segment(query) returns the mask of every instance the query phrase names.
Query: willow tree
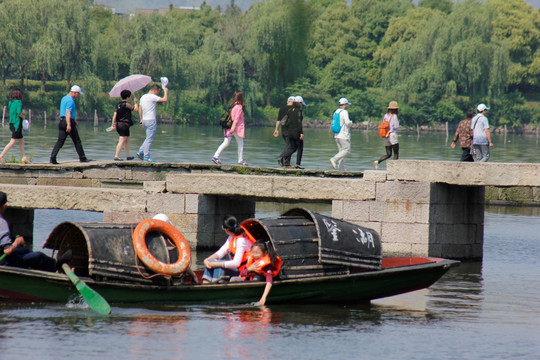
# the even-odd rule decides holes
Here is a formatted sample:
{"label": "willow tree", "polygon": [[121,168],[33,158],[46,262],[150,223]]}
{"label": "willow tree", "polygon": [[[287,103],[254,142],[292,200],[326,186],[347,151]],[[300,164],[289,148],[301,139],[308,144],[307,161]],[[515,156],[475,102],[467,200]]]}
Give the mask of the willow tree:
{"label": "willow tree", "polygon": [[308,54],[310,63],[321,70],[334,60],[338,54],[346,54],[354,56],[362,56],[363,42],[365,39],[362,30],[362,24],[359,20],[355,18],[345,1],[341,1],[339,5],[324,9],[321,14],[313,24],[311,39],[309,46]]}
{"label": "willow tree", "polygon": [[192,88],[207,90],[207,98],[204,100],[212,105],[228,103],[235,90],[243,90],[245,84],[244,63],[240,53],[231,52],[218,34],[214,34],[207,37],[202,47],[196,51],[194,51],[188,60],[188,77]]}
{"label": "willow tree", "polygon": [[535,85],[539,83],[540,79],[540,73],[531,67],[536,58],[540,56],[538,53],[540,50],[540,12],[529,5],[523,0],[488,0],[485,5],[494,13],[493,20],[493,40],[502,43],[508,50],[508,54],[511,61],[508,71],[508,80],[510,85],[522,89],[526,89],[531,85]]}
{"label": "willow tree", "polygon": [[[2,79],[2,85],[6,86],[5,85],[11,69],[13,66],[11,56],[16,46],[16,44],[10,33],[10,28],[7,26],[0,26],[0,67]],[[0,4],[0,24],[5,24],[9,23],[10,19],[10,15],[5,2]]]}
{"label": "willow tree", "polygon": [[88,2],[83,0],[57,0],[55,3],[54,21],[55,31],[50,33],[50,39],[57,45],[60,50],[60,55],[53,64],[54,70],[58,77],[66,81],[66,86],[68,89],[73,80],[87,70],[87,66],[89,55],[91,51],[89,33]]}
{"label": "willow tree", "polygon": [[242,48],[243,55],[247,60],[246,72],[259,82],[264,92],[266,106],[271,106],[271,93],[280,94],[288,84],[294,83],[295,79],[303,75],[306,63],[306,49],[309,36],[309,4],[301,0],[271,0],[263,3],[255,3],[246,14],[245,18],[248,25],[247,32],[247,37]]}
{"label": "willow tree", "polygon": [[157,78],[161,76],[165,76],[169,77],[171,85],[177,89],[183,85],[185,75],[182,70],[185,64],[186,51],[177,37],[175,32],[168,30],[174,28],[174,23],[170,18],[157,14],[139,15],[134,19],[130,21],[127,28],[129,34],[133,34],[130,38],[126,40],[129,58],[131,59],[130,68],[130,73],[141,73]]}
{"label": "willow tree", "polygon": [[440,18],[441,13],[430,8],[423,7],[421,8],[413,9],[408,11],[405,16],[393,18],[390,22],[386,32],[378,48],[374,54],[374,59],[378,62],[379,66],[384,68],[392,58],[393,54],[405,43],[415,39],[424,28],[429,21],[434,17]]}
{"label": "willow tree", "polygon": [[[471,99],[475,99],[502,94],[506,90],[507,82],[508,57],[504,45],[493,40],[492,15],[488,6],[474,1],[455,4],[451,13],[447,15],[439,11],[433,11],[432,15],[422,26],[411,39],[388,46],[396,49],[383,72],[383,85],[387,88],[397,88],[405,92],[403,97],[411,101],[419,101],[428,102],[433,106],[445,96],[454,93],[467,96]],[[381,51],[381,59],[387,59],[389,55]],[[400,34],[406,34],[407,30],[402,30]],[[485,15],[478,18],[479,12]]]}
{"label": "willow tree", "polygon": [[129,60],[124,46],[122,46],[122,39],[119,34],[124,26],[125,19],[119,16],[114,15],[111,10],[98,6],[90,8],[89,15],[90,19],[89,30],[91,42],[90,64],[92,73],[102,80],[109,81],[125,76],[129,65]]}
{"label": "willow tree", "polygon": [[33,55],[32,72],[41,80],[41,91],[46,92],[46,82],[49,77],[56,76],[56,72],[58,68],[58,63],[62,56],[61,45],[55,41],[55,36],[61,29],[56,19],[55,0],[41,0],[41,1],[33,3],[38,12],[38,20],[32,25],[38,30],[40,35],[36,40],[32,49]]}
{"label": "willow tree", "polygon": [[20,81],[20,87],[23,87],[25,78],[33,58],[33,53],[32,48],[39,34],[39,28],[35,26],[38,16],[38,8],[30,0],[9,0],[3,2],[1,5],[3,9],[3,17],[2,26],[7,35],[14,44],[6,54],[8,58],[16,69],[18,73]]}
{"label": "willow tree", "polygon": [[410,10],[414,8],[414,6],[411,0],[355,0],[351,2],[351,8],[355,17],[361,21],[363,25],[362,30],[375,45],[379,44],[385,34],[391,19],[394,18],[403,16]]}

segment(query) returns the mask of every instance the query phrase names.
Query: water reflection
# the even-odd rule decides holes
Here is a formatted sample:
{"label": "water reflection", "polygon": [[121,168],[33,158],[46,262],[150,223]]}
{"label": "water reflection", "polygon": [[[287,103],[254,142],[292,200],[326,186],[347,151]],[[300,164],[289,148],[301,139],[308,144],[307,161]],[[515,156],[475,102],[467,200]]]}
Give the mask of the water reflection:
{"label": "water reflection", "polygon": [[483,293],[482,262],[472,262],[470,263],[461,263],[460,266],[451,270],[429,289],[427,305],[426,306],[430,311],[447,320],[460,321],[470,321],[477,318],[481,313],[484,298]]}

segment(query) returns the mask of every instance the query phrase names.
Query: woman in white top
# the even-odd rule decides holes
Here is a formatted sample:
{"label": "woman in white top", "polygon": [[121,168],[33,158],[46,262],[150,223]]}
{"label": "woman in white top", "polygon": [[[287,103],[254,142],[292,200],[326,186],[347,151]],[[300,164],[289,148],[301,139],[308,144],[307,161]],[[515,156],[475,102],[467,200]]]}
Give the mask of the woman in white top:
{"label": "woman in white top", "polygon": [[399,156],[399,149],[398,136],[399,122],[398,115],[399,109],[397,101],[391,101],[388,107],[387,112],[384,116],[383,121],[389,122],[389,130],[388,134],[386,138],[384,138],[384,143],[386,151],[386,155],[382,156],[378,161],[374,161],[374,169],[377,170],[379,164],[392,156],[392,151],[394,154],[394,160],[398,160]]}
{"label": "woman in white top", "polygon": [[347,107],[352,104],[345,98],[341,98],[338,102],[340,107],[335,112],[339,112],[340,122],[341,129],[339,133],[335,135],[335,140],[338,148],[338,152],[335,156],[330,159],[330,163],[334,169],[345,170],[345,157],[350,154],[351,145],[350,138],[350,130],[352,125],[352,121],[349,118]]}
{"label": "woman in white top", "polygon": [[239,268],[247,262],[248,254],[251,249],[253,242],[248,239],[243,229],[234,216],[228,215],[224,219],[222,228],[228,236],[226,241],[219,250],[204,260],[205,270],[203,276],[203,284],[208,283],[216,283],[228,279],[232,276],[239,276]]}

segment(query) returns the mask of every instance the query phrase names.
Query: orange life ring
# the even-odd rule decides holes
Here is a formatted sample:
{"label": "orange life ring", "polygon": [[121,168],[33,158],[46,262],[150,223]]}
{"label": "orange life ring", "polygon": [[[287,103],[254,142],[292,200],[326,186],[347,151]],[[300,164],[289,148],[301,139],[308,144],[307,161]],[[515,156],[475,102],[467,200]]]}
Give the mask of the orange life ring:
{"label": "orange life ring", "polygon": [[[142,221],[138,224],[133,233],[133,243],[137,256],[145,265],[156,273],[168,275],[178,275],[184,272],[190,264],[191,258],[191,254],[189,245],[182,233],[172,225],[163,221],[155,219],[150,219]],[[146,242],[146,234],[153,231],[163,233],[173,241],[178,250],[178,259],[175,263],[169,264],[159,261],[148,249]]]}

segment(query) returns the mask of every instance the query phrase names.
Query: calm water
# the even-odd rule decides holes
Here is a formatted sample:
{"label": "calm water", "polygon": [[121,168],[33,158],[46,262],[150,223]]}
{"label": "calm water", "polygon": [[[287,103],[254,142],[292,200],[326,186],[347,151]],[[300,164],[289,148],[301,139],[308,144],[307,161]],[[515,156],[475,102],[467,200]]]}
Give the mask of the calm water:
{"label": "calm water", "polygon": [[[222,134],[219,126],[207,127],[192,127],[160,124],[152,148],[152,157],[157,161],[208,163],[222,140]],[[451,150],[450,145],[453,134],[447,139],[445,133],[422,134],[418,137],[415,133],[400,135],[400,159],[459,160],[461,153],[460,149]],[[506,139],[501,135],[493,135],[493,141],[495,146],[492,150],[490,162],[537,162],[540,151],[539,139],[534,135],[509,135]],[[272,128],[251,128],[247,125],[244,158],[252,166],[277,166],[276,160],[284,145],[283,139],[272,137]],[[302,165],[310,169],[332,169],[328,160],[338,151],[334,140],[327,129],[306,129]],[[382,141],[375,132],[355,131],[352,136],[352,145],[351,154],[346,161],[347,170],[360,171],[371,168],[373,162],[385,153]],[[109,124],[101,124],[97,129],[88,123],[81,123],[79,130],[87,157],[95,160],[102,159],[112,160],[118,139],[117,132],[104,132]],[[50,123],[45,129],[42,123],[34,123],[30,132],[25,138],[27,154],[33,154],[33,162],[47,162],[58,134],[57,125]],[[72,141],[68,138],[58,157],[59,162],[78,160]],[[143,129],[134,125],[131,132],[131,150],[133,156],[144,139]],[[222,155],[223,163],[234,164],[238,161],[235,140]],[[8,126],[0,129],[1,146],[8,143],[11,135]],[[12,153],[19,157],[18,148],[13,148]],[[123,151],[120,156],[125,158]],[[295,155],[292,162],[296,161]]]}
{"label": "calm water", "polygon": [[[110,317],[98,316],[83,305],[63,304],[19,304],[0,301],[0,335],[2,346],[0,359],[60,359],[74,357],[78,359],[254,359],[537,359],[540,348],[540,267],[539,208],[491,208],[486,212],[485,251],[483,263],[466,263],[451,271],[431,288],[413,293],[376,301],[369,305],[347,305],[271,306],[264,308],[205,306],[166,306],[114,307]],[[101,214],[67,211],[62,212],[40,210],[36,212],[37,231],[44,230],[61,215],[65,219],[99,221]]]}
{"label": "calm water", "polygon": [[[483,263],[466,263],[452,270],[431,288],[413,293],[376,301],[369,305],[350,305],[269,306],[265,308],[205,306],[166,306],[114,307],[110,317],[98,316],[82,304],[39,304],[0,302],[0,359],[169,359],[448,359],[537,359],[540,352],[540,208],[519,208],[491,207],[486,210],[484,257]],[[218,129],[162,126],[154,144],[154,159],[184,162],[207,162],[220,142]],[[459,158],[459,151],[450,149],[444,135],[401,136],[402,158],[452,160]],[[258,166],[272,166],[283,142],[272,137],[269,129],[251,129],[246,140],[246,160]],[[535,136],[507,138],[495,137],[494,161],[536,162],[539,146]],[[40,247],[48,233],[61,221],[102,221],[102,215],[98,213],[71,211],[36,210],[35,247]],[[316,169],[329,169],[328,159],[335,151],[333,141],[325,130],[307,130],[303,165]],[[353,133],[353,153],[349,162],[351,171],[369,168],[373,159],[380,155],[382,147],[375,133]],[[117,137],[100,128],[97,132],[83,125],[81,132],[86,151],[93,159],[106,159],[112,157]],[[51,126],[39,136],[34,126],[28,140],[27,151],[35,153],[34,161],[46,161],[57,133]],[[59,161],[77,159],[72,144],[66,144],[59,157]],[[260,207],[258,217],[284,210]],[[222,159],[235,163],[235,145]],[[134,144],[142,140],[142,132],[136,129],[133,136]],[[0,131],[1,138],[7,143],[9,135],[6,129]],[[103,148],[110,148],[110,156],[104,152]]]}

